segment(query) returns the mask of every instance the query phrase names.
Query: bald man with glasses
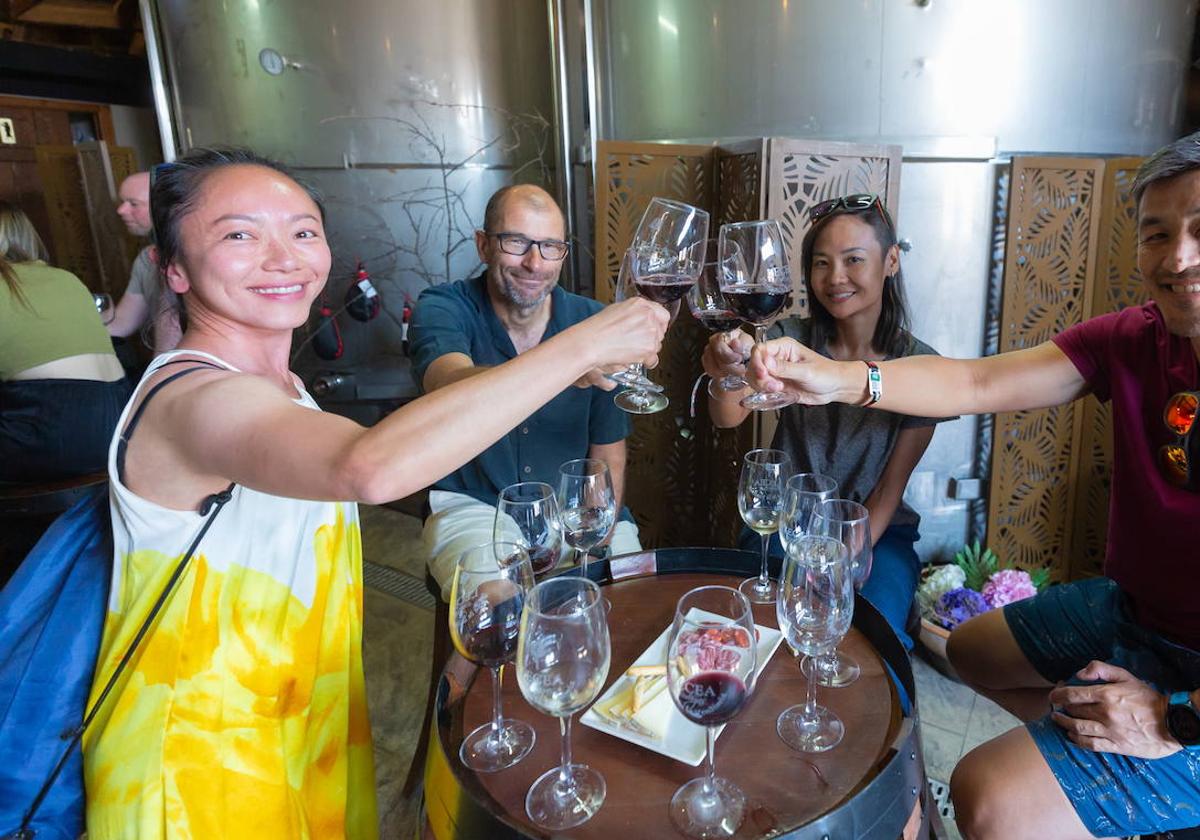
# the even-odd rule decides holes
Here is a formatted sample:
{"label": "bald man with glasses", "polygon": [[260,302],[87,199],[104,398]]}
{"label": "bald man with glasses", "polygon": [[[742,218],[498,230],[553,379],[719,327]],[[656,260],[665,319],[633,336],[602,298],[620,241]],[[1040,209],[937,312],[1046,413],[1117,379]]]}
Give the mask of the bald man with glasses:
{"label": "bald man with glasses", "polygon": [[[488,200],[483,229],[475,232],[475,241],[485,272],[468,280],[436,286],[422,292],[413,314],[409,338],[415,378],[427,394],[515,357],[601,310],[601,303],[563,290],[557,283],[569,248],[562,213],[553,198],[538,186],[518,185],[502,188]],[[468,548],[491,539],[498,493],[508,484],[540,480],[556,488],[559,464],[585,456],[607,462],[620,508],[623,493],[628,419],[613,403],[612,384],[598,369],[574,384],[466,466],[437,483],[431,491],[423,536],[431,570],[446,598],[457,558]],[[623,509],[607,548],[613,555],[640,550],[637,529],[628,511]]]}

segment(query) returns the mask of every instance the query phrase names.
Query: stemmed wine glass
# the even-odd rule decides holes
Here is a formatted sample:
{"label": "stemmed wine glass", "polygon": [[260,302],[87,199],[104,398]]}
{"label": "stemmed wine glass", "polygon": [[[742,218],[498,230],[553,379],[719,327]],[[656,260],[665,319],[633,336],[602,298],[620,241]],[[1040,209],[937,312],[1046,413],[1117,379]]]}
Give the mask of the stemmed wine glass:
{"label": "stemmed wine glass", "polygon": [[598,459],[577,459],[561,464],[557,498],[564,539],[576,552],[585,576],[590,551],[605,541],[614,527],[617,514],[615,494],[610,471],[606,463]]}
{"label": "stemmed wine glass", "polygon": [[706,774],[680,787],[671,799],[669,810],[674,827],[691,838],[733,837],[744,819],[746,797],[737,784],[714,775],[714,728],[727,722],[738,714],[755,688],[757,658],[756,639],[751,606],[745,595],[731,588],[706,585],[687,592],[678,602],[667,648],[667,682],[672,699],[685,718],[706,728]]}
{"label": "stemmed wine glass", "polygon": [[[720,288],[718,239],[708,239],[706,245],[706,255],[703,269],[697,281],[688,292],[687,299],[691,314],[705,329],[712,333],[727,332],[737,329],[743,321],[731,308]],[[747,386],[741,377],[731,375],[722,378],[716,386],[726,391],[735,391]]]}
{"label": "stemmed wine glass", "polygon": [[[719,236],[719,261],[720,287],[732,310],[744,321],[754,326],[756,343],[762,345],[768,325],[785,307],[792,290],[791,277],[781,229],[774,219],[721,225]],[[794,402],[795,398],[784,393],[767,393],[757,392],[746,397],[740,402],[743,407],[754,410],[769,410],[781,408]]]}
{"label": "stemmed wine glass", "polygon": [[111,323],[115,316],[115,311],[113,299],[111,295],[107,293],[92,293],[93,301],[98,313],[100,314],[101,320],[104,325]]}
{"label": "stemmed wine glass", "polygon": [[[605,375],[609,379],[627,387],[644,391],[658,393],[663,392],[664,388],[646,377],[643,363],[632,363],[625,368]],[[638,294],[633,282],[633,270],[634,254],[631,247],[623,254],[614,291],[614,301],[620,302]],[[657,405],[651,396],[646,396],[648,406]],[[667,399],[663,397],[662,408],[667,405]]]}
{"label": "stemmed wine glass", "polygon": [[[687,204],[657,197],[652,199],[643,216],[630,249],[632,280],[639,295],[668,307],[682,298],[696,281],[703,268],[710,216],[704,211]],[[645,414],[660,411],[669,403],[664,395],[635,388],[618,395],[614,401],[617,406],[630,413]]]}
{"label": "stemmed wine glass", "polygon": [[601,807],[607,791],[604,776],[586,765],[572,762],[570,738],[572,716],[592,702],[599,693],[608,675],[611,651],[606,609],[597,584],[585,578],[565,576],[544,580],[531,591],[521,618],[521,630],[517,653],[517,680],[524,698],[537,709],[559,718],[562,737],[561,765],[544,773],[531,785],[526,797],[526,812],[534,823],[553,832],[583,824]]}
{"label": "stemmed wine glass", "polygon": [[838,484],[833,478],[817,473],[799,473],[789,477],[785,485],[783,508],[781,514],[779,532],[782,545],[786,553],[791,540],[810,533],[812,514],[817,504],[826,499],[833,498],[837,492]]}
{"label": "stemmed wine glass", "polygon": [[[795,656],[819,657],[834,648],[848,631],[852,620],[854,600],[850,563],[845,546],[833,537],[804,534],[792,541],[784,561],[776,605],[778,624]],[[816,676],[809,673],[806,703],[789,707],[777,718],[777,731],[782,740],[795,749],[806,752],[821,752],[836,746],[844,736],[844,724],[832,711],[816,703]]]}
{"label": "stemmed wine glass", "polygon": [[[827,499],[816,506],[812,516],[811,533],[828,536],[838,540],[846,547],[852,570],[854,589],[860,589],[870,575],[873,554],[868,511],[862,504],[843,499]],[[820,684],[829,687],[843,687],[854,682],[860,676],[860,667],[851,656],[838,653],[835,648],[816,658]],[[807,674],[813,660],[809,659],[804,666]]]}
{"label": "stemmed wine glass", "polygon": [[521,482],[506,487],[499,493],[493,531],[493,540],[518,542],[527,550],[535,576],[548,571],[557,564],[561,552],[562,530],[554,488],[543,482]]}
{"label": "stemmed wine glass", "polygon": [[455,648],[468,660],[491,669],[493,680],[493,719],[469,733],[460,746],[460,757],[466,767],[479,772],[495,772],[515,765],[529,753],[535,743],[535,731],[525,722],[501,717],[502,666],[513,659],[518,647],[518,632],[527,594],[535,583],[528,553],[516,543],[491,542],[466,550],[456,565],[450,593],[450,633]]}
{"label": "stemmed wine glass", "polygon": [[784,451],[773,449],[755,449],[745,455],[738,488],[738,507],[745,524],[761,536],[762,550],[761,567],[759,576],[744,580],[738,588],[754,603],[774,603],[776,587],[768,572],[768,552],[770,537],[779,527],[786,481],[791,469],[791,460]]}

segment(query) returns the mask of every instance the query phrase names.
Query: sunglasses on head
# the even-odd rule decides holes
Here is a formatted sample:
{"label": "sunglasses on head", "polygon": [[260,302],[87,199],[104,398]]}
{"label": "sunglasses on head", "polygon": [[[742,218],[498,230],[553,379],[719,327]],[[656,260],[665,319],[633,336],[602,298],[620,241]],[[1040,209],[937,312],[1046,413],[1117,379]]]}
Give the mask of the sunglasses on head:
{"label": "sunglasses on head", "polygon": [[809,210],[809,221],[814,223],[840,209],[853,213],[861,212],[877,206],[881,213],[887,213],[879,195],[862,193],[843,196],[819,202]]}
{"label": "sunglasses on head", "polygon": [[1196,450],[1200,448],[1200,435],[1193,435],[1196,424],[1197,410],[1200,405],[1200,391],[1179,392],[1169,399],[1163,413],[1164,424],[1174,436],[1174,441],[1160,447],[1158,453],[1159,464],[1166,480],[1174,486],[1196,490],[1200,489],[1197,479],[1200,474],[1200,470],[1194,469]]}

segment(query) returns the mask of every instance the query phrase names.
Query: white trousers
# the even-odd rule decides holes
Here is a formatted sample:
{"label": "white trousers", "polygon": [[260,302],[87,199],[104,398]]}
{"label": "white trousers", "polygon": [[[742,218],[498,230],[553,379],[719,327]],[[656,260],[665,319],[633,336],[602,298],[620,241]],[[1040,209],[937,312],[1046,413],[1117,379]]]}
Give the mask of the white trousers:
{"label": "white trousers", "polygon": [[[422,537],[429,570],[440,586],[443,600],[448,600],[454,570],[459,558],[467,549],[492,541],[497,511],[495,505],[486,504],[468,495],[448,491],[430,490],[429,501],[432,512],[425,522]],[[642,551],[636,524],[625,520],[617,520],[610,542],[610,550],[613,555]],[[502,520],[500,538],[514,540],[519,536],[516,524],[509,518]],[[572,552],[565,544],[560,563]]]}

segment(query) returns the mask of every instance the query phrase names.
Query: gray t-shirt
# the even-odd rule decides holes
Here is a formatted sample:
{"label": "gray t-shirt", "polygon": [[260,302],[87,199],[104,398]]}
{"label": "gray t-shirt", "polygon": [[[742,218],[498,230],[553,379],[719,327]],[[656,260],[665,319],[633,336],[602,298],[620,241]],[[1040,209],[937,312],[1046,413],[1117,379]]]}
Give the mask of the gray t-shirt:
{"label": "gray t-shirt", "polygon": [[176,306],[177,295],[166,287],[152,254],[153,246],[147,246],[139,252],[131,268],[129,283],[125,292],[139,294],[144,298],[148,306],[147,329],[142,335],[149,336],[157,319],[163,308]]}
{"label": "gray t-shirt", "polygon": [[[862,503],[877,484],[891,455],[901,430],[933,425],[943,420],[897,414],[893,412],[837,403],[823,406],[788,406],[782,410],[772,446],[790,454],[795,472],[816,472],[834,478],[838,484],[840,497]],[[790,317],[776,323],[768,333],[769,339],[787,335],[823,355],[829,356],[827,346],[812,346],[811,320]],[[901,499],[890,525],[919,524],[920,516]],[[910,335],[909,347],[902,355],[938,355],[934,349]]]}

